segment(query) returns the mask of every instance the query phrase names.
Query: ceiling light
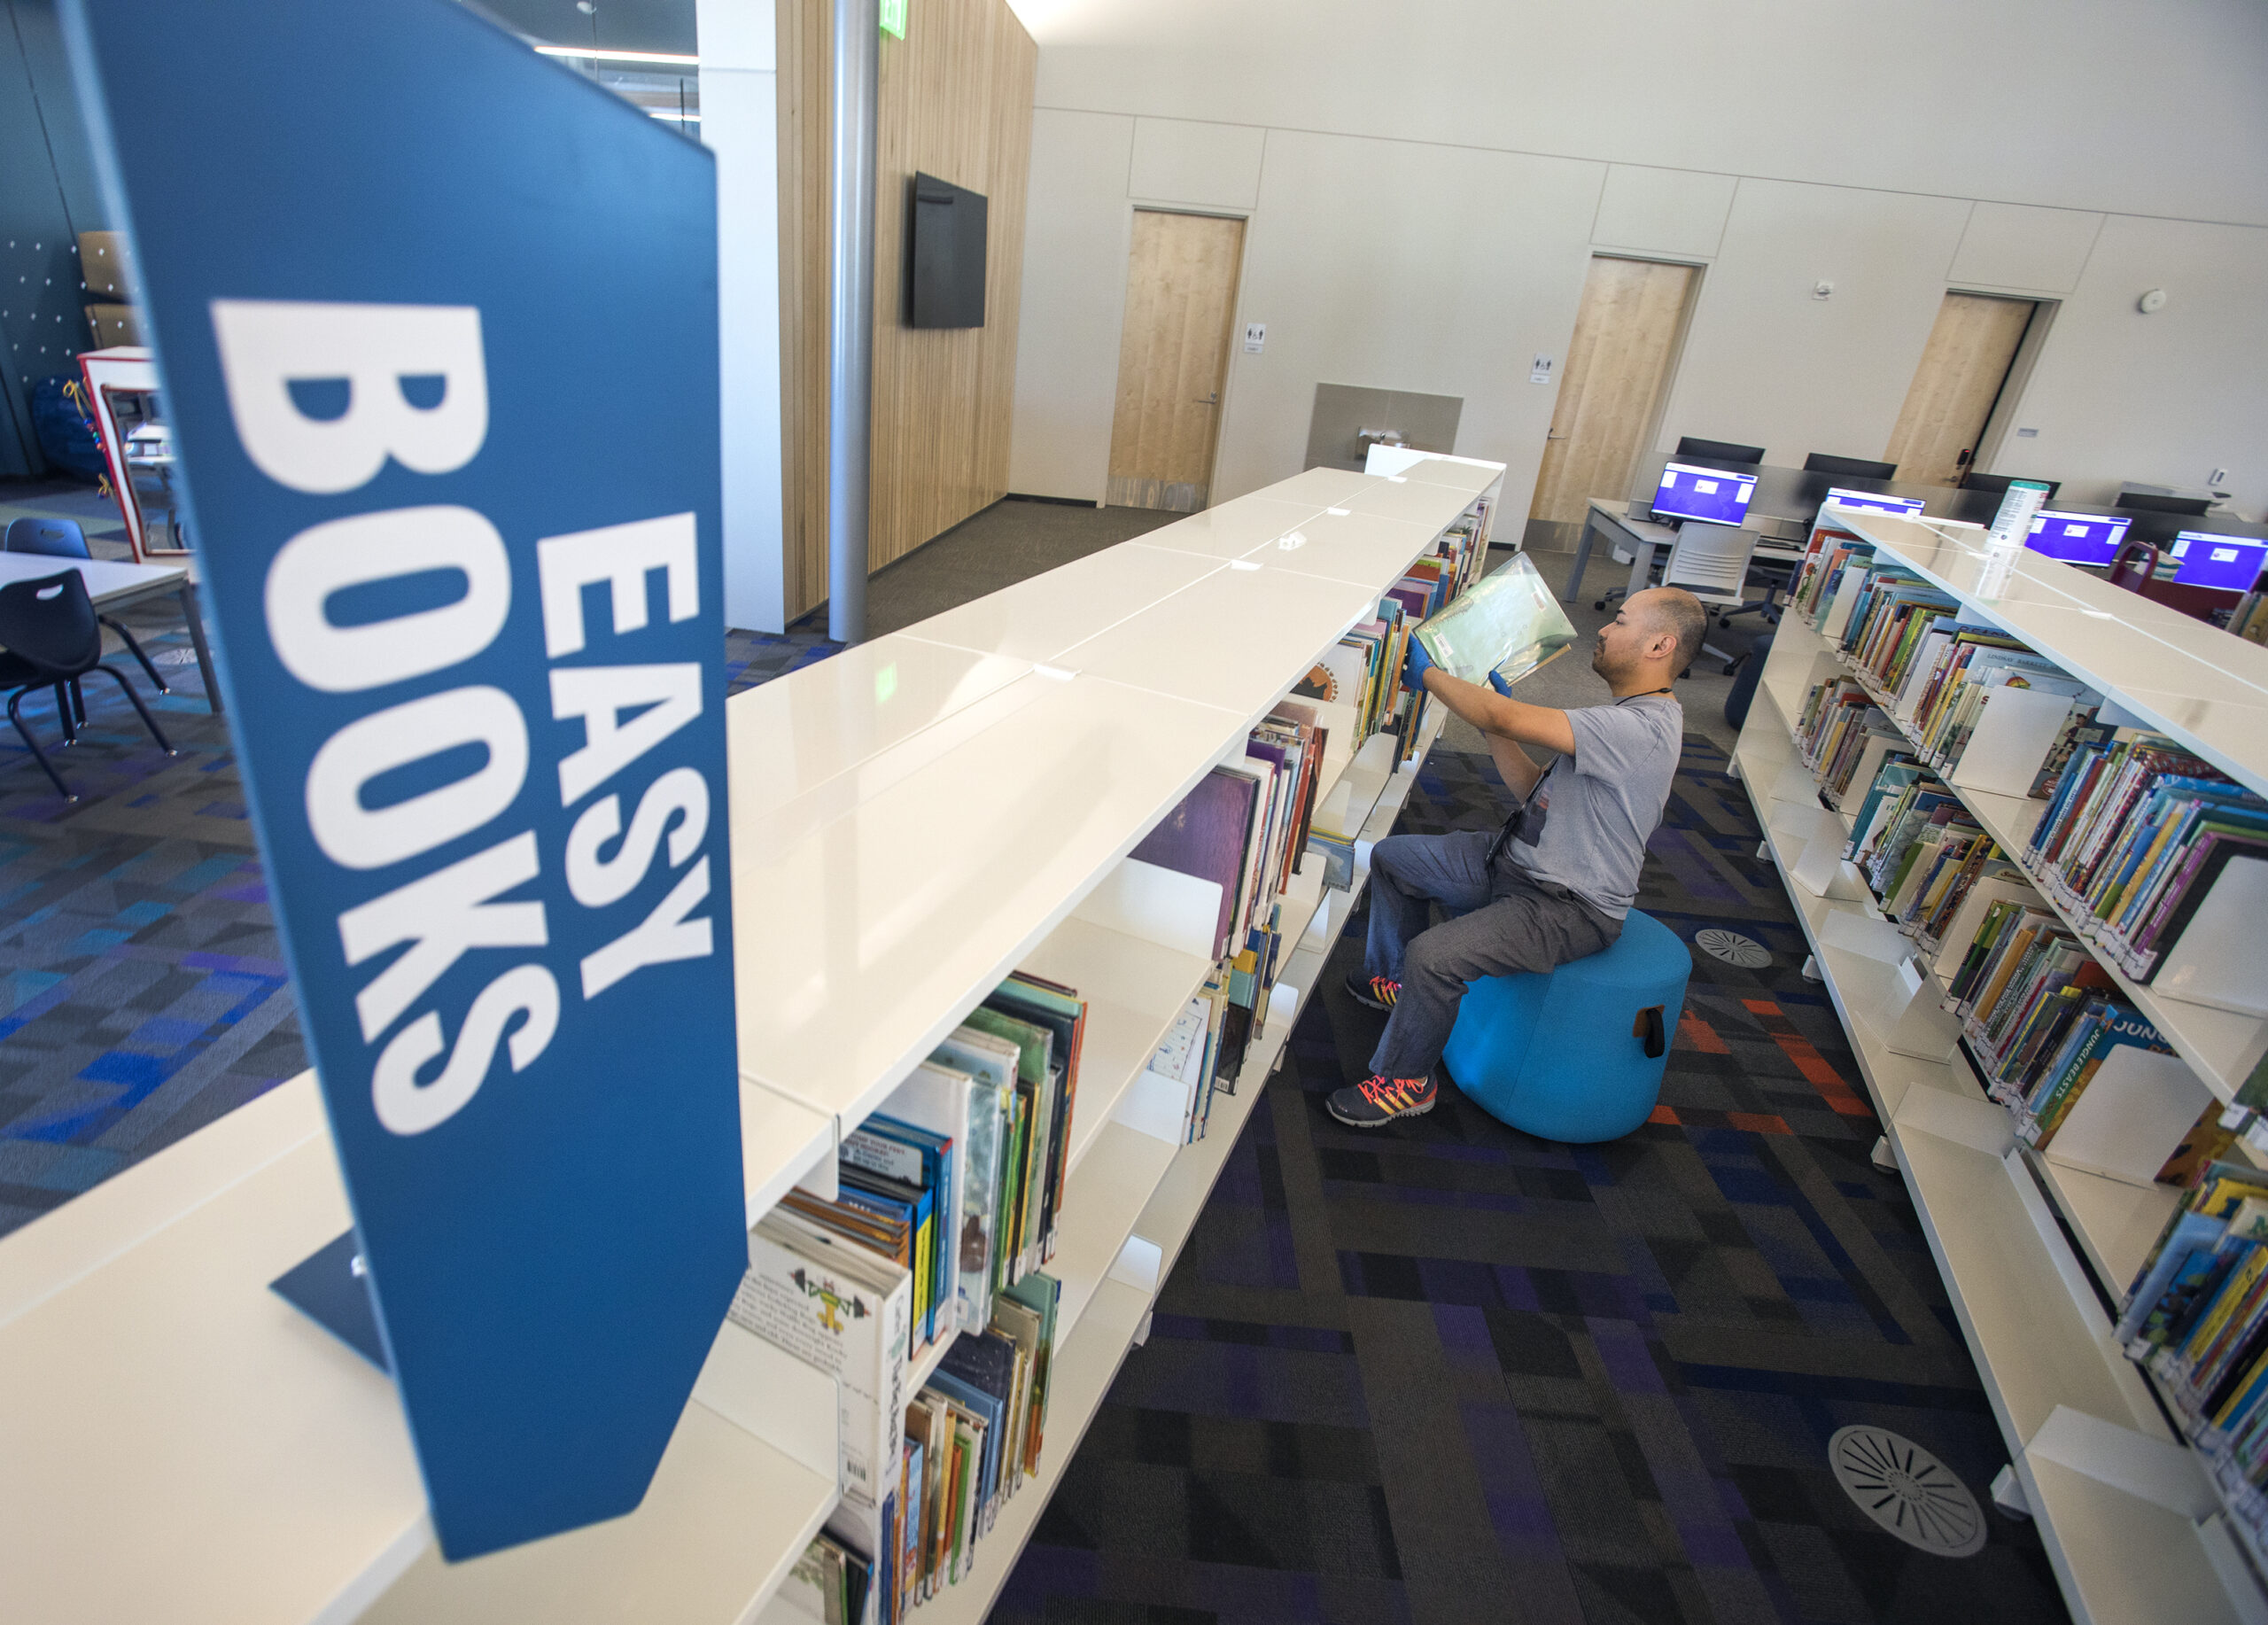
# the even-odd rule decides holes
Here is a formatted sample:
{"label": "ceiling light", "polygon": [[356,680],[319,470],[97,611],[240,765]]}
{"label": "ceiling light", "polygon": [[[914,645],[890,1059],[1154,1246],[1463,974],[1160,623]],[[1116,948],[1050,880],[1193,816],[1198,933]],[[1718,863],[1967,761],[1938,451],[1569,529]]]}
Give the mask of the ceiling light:
{"label": "ceiling light", "polygon": [[539,45],[534,48],[538,54],[557,58],[682,66],[699,66],[699,58],[695,55],[645,51],[583,49],[550,45]]}

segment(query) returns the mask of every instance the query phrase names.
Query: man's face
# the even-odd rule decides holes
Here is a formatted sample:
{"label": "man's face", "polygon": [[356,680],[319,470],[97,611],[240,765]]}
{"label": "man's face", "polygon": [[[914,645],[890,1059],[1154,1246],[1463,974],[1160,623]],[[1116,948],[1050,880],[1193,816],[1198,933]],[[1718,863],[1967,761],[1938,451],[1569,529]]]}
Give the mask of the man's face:
{"label": "man's face", "polygon": [[1612,684],[1634,673],[1643,662],[1643,647],[1656,636],[1647,610],[1647,593],[1625,601],[1617,615],[1596,636],[1592,661],[1593,670]]}

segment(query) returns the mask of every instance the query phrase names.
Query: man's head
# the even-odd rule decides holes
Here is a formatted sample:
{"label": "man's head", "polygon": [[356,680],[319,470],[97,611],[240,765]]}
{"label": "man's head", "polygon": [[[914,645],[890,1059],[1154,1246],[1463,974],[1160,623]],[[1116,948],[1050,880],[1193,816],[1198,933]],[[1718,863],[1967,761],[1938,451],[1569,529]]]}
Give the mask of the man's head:
{"label": "man's head", "polygon": [[1592,666],[1619,693],[1665,687],[1697,657],[1707,624],[1707,613],[1692,594],[1678,587],[1656,587],[1627,598],[1617,616],[1596,634]]}

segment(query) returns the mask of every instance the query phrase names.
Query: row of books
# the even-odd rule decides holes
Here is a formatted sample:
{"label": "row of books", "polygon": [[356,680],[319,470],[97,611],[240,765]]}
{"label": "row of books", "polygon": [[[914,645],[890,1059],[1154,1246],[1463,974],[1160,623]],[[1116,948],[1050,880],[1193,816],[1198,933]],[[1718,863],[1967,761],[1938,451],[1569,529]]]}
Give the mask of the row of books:
{"label": "row of books", "polygon": [[[730,1310],[733,1320],[834,1376],[838,1381],[842,1504],[827,1533],[837,1547],[866,1559],[893,1551],[913,1508],[902,1481],[909,1383],[915,1366],[934,1357],[942,1387],[992,1371],[994,1341],[1052,1344],[1054,1286],[1042,1270],[1057,1243],[1087,1005],[1076,990],[1021,973],[1006,980],[838,1147],[834,1198],[798,1185],[750,1232],[750,1266]],[[854,1589],[853,1568],[824,1550],[805,1559],[830,1594]],[[1004,1491],[994,1451],[983,1481],[970,1480],[970,1505],[981,1508]],[[902,1587],[874,1587],[873,1606],[888,1605]],[[990,1412],[994,1426],[1010,1415],[1005,1397]],[[977,1403],[957,1390],[946,1396],[967,1407]]]}
{"label": "row of books", "polygon": [[2268,802],[2171,742],[2103,720],[2098,695],[2014,639],[1992,628],[1961,624],[1958,607],[1940,591],[1858,552],[1821,543],[1811,563],[1822,595],[1831,588],[1842,649],[1860,676],[1814,690],[1797,735],[1834,801],[1905,736],[1918,760],[1951,773],[1993,692],[2016,688],[2059,696],[2067,703],[2062,722],[2031,780],[2031,795],[2049,802],[2021,857],[2041,887],[2076,920],[2091,947],[2135,982],[2154,982],[2232,864],[2245,866],[2248,881],[2268,861]]}
{"label": "row of books", "polygon": [[1252,732],[1241,758],[1215,769],[1132,851],[1133,858],[1220,883],[1223,896],[1214,943],[1215,971],[1178,1016],[1149,1063],[1149,1070],[1182,1090],[1184,1142],[1203,1139],[1216,1093],[1233,1093],[1245,1054],[1264,1032],[1270,994],[1291,947],[1282,909],[1293,879],[1313,856],[1325,863],[1327,878],[1341,887],[1351,882],[1355,832],[1318,827],[1317,814],[1326,781],[1335,727],[1344,755],[1382,731],[1394,738],[1393,766],[1400,766],[1424,726],[1425,696],[1400,684],[1413,629],[1455,599],[1480,575],[1487,553],[1487,505],[1484,501],[1447,531],[1380,599],[1372,615],[1346,634]]}
{"label": "row of books", "polygon": [[2214,1469],[2225,1504],[2249,1533],[2256,1552],[2268,1532],[2268,1174],[2247,1164],[2217,1161],[2205,1165],[2170,1218],[2128,1290],[2115,1333],[2129,1356],[2149,1370]]}
{"label": "row of books", "polygon": [[[979,1543],[993,1527],[1001,1508],[1037,1471],[1044,1445],[1060,1283],[1036,1270],[1001,1292],[985,1331],[955,1339],[897,1420],[895,1481],[871,1512],[850,1502],[800,1556],[780,1595],[786,1608],[824,1625],[895,1625],[921,1603],[972,1573]],[[836,1317],[856,1318],[866,1300],[856,1296],[830,1305]],[[889,1299],[881,1300],[882,1324],[889,1324]],[[888,1554],[878,1569],[874,1551]]]}
{"label": "row of books", "polygon": [[2121,1046],[2171,1054],[2171,1046],[2148,1021],[2117,996],[2112,980],[2074,931],[2035,895],[1997,898],[1986,905],[1973,937],[1963,946],[1947,985],[1947,1006],[1962,1017],[1964,1032],[1985,1075],[1988,1092],[2015,1113],[2020,1139],[2045,1150],[2105,1061]]}
{"label": "row of books", "polygon": [[904,1619],[910,1610],[973,1573],[978,1545],[994,1526],[1001,1508],[1037,1471],[1044,1439],[1060,1285],[1044,1271],[1034,1271],[1002,1292],[987,1330],[955,1341],[904,1415],[895,1522],[883,1530],[884,1545],[897,1555],[889,1588],[874,1612],[881,1625]]}
{"label": "row of books", "polygon": [[2163,740],[2124,732],[2078,747],[2063,765],[2028,849],[2041,885],[2081,920],[2093,945],[2139,983],[2154,981],[2230,864],[2268,862],[2268,803],[2209,765]]}
{"label": "row of books", "polygon": [[1856,574],[1841,644],[1845,658],[1862,674],[1864,688],[1892,705],[1899,720],[1891,726],[1910,738],[1919,758],[1946,774],[1954,771],[1993,693],[2010,688],[2061,696],[2069,703],[2063,732],[2033,778],[2030,794],[2043,797],[2076,744],[2106,738],[2111,730],[2094,722],[2100,696],[2020,641],[1993,627],[1962,623],[1959,603],[1930,585],[1860,556],[1846,567]]}
{"label": "row of books", "polygon": [[1817,625],[1839,590],[1844,573],[1852,567],[1854,558],[1861,570],[1872,563],[1873,549],[1847,533],[1816,525],[1811,535],[1809,547],[1790,593],[1790,603],[1798,614]]}
{"label": "row of books", "polygon": [[[2114,1049],[2128,1044],[2165,1054],[2171,1046],[2149,1022],[2116,995],[2114,981],[2081,938],[2042,898],[2024,873],[1977,825],[1952,789],[1894,745],[1884,754],[1871,781],[1845,796],[1857,820],[1847,851],[1860,866],[1885,914],[1934,954],[1944,1007],[1961,1019],[1963,1035],[1989,1094],[2012,1110],[2020,1139],[2043,1150]],[[1840,704],[1852,682],[1841,678],[1818,686],[1804,714],[1825,737],[1837,712],[1862,713],[1859,704]],[[2185,1164],[2179,1152],[2158,1177],[2178,1179]]]}
{"label": "row of books", "polygon": [[1843,808],[1854,783],[1862,790],[1872,784],[1884,761],[1894,756],[1911,759],[1915,754],[1901,731],[1876,704],[1866,688],[1856,678],[1840,678],[1814,685],[1799,712],[1792,732],[1804,761],[1818,779],[1830,805]]}
{"label": "row of books", "polygon": [[1287,951],[1283,908],[1292,877],[1301,870],[1330,748],[1330,729],[1317,705],[1286,699],[1252,731],[1240,760],[1213,769],[1132,851],[1137,859],[1219,883],[1223,897],[1213,941],[1214,973],[1177,1020],[1149,1068],[1182,1088],[1184,1143],[1203,1138],[1214,1092],[1232,1092],[1243,1054],[1264,1030],[1269,994]]}
{"label": "row of books", "polygon": [[1935,948],[1944,937],[1946,926],[1993,855],[1992,845],[1955,792],[1907,754],[1885,753],[1863,792],[1845,801],[1856,809],[1846,855],[1860,867],[1885,914],[1926,947]]}

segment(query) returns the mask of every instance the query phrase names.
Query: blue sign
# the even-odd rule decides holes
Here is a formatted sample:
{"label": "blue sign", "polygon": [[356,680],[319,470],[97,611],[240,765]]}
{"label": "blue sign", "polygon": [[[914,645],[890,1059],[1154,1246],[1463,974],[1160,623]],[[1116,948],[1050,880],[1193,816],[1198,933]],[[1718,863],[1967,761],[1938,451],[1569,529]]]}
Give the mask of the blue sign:
{"label": "blue sign", "polygon": [[66,22],[115,206],[135,244],[237,749],[382,1326],[446,1556],[458,1559],[630,1511],[649,1484],[746,1263],[726,867],[715,190],[710,154],[449,0],[71,1]]}

